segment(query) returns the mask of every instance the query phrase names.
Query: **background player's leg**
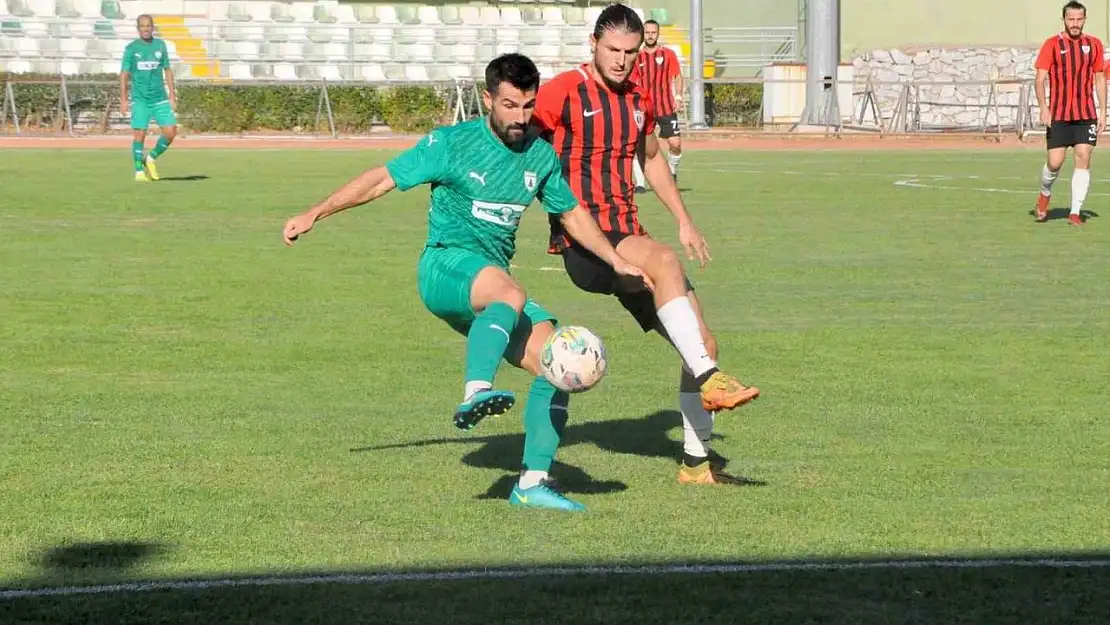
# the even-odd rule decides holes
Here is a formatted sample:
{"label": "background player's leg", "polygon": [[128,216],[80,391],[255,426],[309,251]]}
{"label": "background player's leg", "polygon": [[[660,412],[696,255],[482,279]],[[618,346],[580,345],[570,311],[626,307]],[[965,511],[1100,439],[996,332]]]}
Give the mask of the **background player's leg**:
{"label": "background player's leg", "polygon": [[174,140],[176,136],[176,125],[172,125],[165,127],[160,127],[161,133],[155,146],[149,154],[149,160],[155,160],[163,154],[167,150]]}
{"label": "background player's leg", "polygon": [[[668,149],[668,162],[672,175],[677,179],[677,171],[682,155],[682,151],[681,136],[676,134],[667,139]],[[677,126],[678,121],[676,116],[674,122]]]}
{"label": "background player's leg", "polygon": [[159,126],[161,133],[155,146],[145,160],[146,171],[152,180],[159,180],[159,175],[155,162],[168,148],[176,136],[176,118],[171,106],[168,102],[157,104],[153,112],[156,122]]}
{"label": "background player's leg", "polygon": [[1056,147],[1054,143],[1060,139],[1053,135],[1058,135],[1063,127],[1058,126],[1055,130],[1050,128],[1046,137],[1048,148],[1045,162],[1042,167],[1041,178],[1041,188],[1036,207],[1036,220],[1042,222],[1047,220],[1052,187],[1059,175],[1059,171],[1066,158],[1067,147]]}
{"label": "background player's leg", "polygon": [[1077,143],[1074,148],[1074,167],[1071,184],[1071,207],[1069,219],[1073,224],[1082,224],[1081,212],[1083,204],[1088,194],[1090,182],[1090,163],[1094,146],[1087,143]]}
{"label": "background player's leg", "polygon": [[633,165],[633,171],[635,186],[635,192],[642,193],[646,191],[646,182],[643,170],[643,166],[646,156],[646,149],[644,141],[642,140],[637,143],[636,154]]}
{"label": "background player's leg", "polygon": [[529,302],[520,317],[507,360],[534,375],[524,413],[525,439],[523,453],[523,471],[510,497],[510,502],[516,505],[574,510],[581,510],[585,507],[550,488],[547,481],[568,417],[569,394],[555,388],[542,374],[540,367],[540,353],[545,342],[554,331],[554,318],[533,302]]}
{"label": "background player's leg", "polygon": [[133,139],[131,151],[134,169],[134,176],[136,180],[146,181],[147,179],[143,165],[144,159],[144,148],[145,138],[149,121],[149,111],[143,102],[131,102],[131,126],[133,133]]}
{"label": "background player's leg", "polygon": [[717,363],[708,351],[697,312],[688,295],[688,284],[682,264],[674,250],[646,236],[629,236],[618,243],[617,250],[622,256],[645,271],[655,284],[654,298],[658,320],[700,387],[702,400],[707,410],[731,409],[755,399],[759,394],[758,389],[745,387],[734,378],[719,371]]}

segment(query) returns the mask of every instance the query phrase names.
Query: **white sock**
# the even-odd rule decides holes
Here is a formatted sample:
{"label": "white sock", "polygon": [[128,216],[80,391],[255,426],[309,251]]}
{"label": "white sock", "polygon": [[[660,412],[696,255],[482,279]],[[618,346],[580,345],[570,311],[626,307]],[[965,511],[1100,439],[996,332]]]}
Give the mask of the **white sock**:
{"label": "white sock", "polygon": [[548,477],[548,472],[535,470],[526,470],[520,477],[518,483],[521,489],[528,489],[539,485],[542,481]]}
{"label": "white sock", "polygon": [[1047,197],[1051,196],[1051,188],[1059,175],[1059,171],[1051,171],[1046,164],[1042,167],[1041,190],[1041,194]]}
{"label": "white sock", "polygon": [[1087,169],[1074,169],[1071,182],[1071,215],[1079,215],[1088,192],[1090,181],[1090,171]]}
{"label": "white sock", "polygon": [[634,158],[634,173],[634,179],[636,187],[645,187],[645,177],[641,166],[638,159]]}
{"label": "white sock", "polygon": [[704,458],[708,456],[710,440],[714,424],[714,415],[703,408],[700,393],[692,392],[679,392],[679,404],[682,416],[683,426],[684,453],[690,456]]}
{"label": "white sock", "polygon": [[482,381],[471,381],[466,383],[464,393],[464,402],[469,400],[477,393],[483,391],[492,389],[492,385],[490,382]]}
{"label": "white sock", "polygon": [[685,365],[695,377],[699,377],[718,365],[707,352],[700,330],[696,315],[688,297],[681,296],[663,305],[657,312],[657,316],[680,355]]}
{"label": "white sock", "polygon": [[680,161],[682,157],[681,153],[677,154],[667,151],[667,158],[670,169],[672,175],[676,175],[678,166]]}

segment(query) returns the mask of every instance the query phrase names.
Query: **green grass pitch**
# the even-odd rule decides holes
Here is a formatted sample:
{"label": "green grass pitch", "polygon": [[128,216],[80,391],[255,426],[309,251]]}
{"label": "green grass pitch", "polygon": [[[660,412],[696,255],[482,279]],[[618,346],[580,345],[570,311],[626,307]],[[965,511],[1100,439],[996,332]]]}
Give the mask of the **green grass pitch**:
{"label": "green grass pitch", "polygon": [[[320,223],[292,249],[280,244],[282,223],[366,167],[384,162],[389,152],[171,150],[159,164],[163,183],[134,184],[127,151],[3,151],[0,170],[0,589],[37,588],[151,580],[513,567],[942,558],[1110,558],[1110,363],[1110,181],[1096,159],[1087,225],[1076,229],[1061,218],[1037,225],[1030,216],[1041,159],[1038,152],[689,152],[682,164],[680,187],[714,254],[709,268],[689,267],[728,368],[765,392],[754,405],[720,416],[714,446],[734,472],[765,484],[711,490],[676,485],[678,357],[655,335],[645,337],[615,301],[577,292],[545,249],[545,218],[534,207],[524,219],[514,271],[533,297],[565,319],[595,329],[610,347],[610,374],[600,388],[572,399],[570,424],[554,475],[590,509],[581,516],[521,513],[505,501],[522,449],[519,409],[464,434],[449,419],[461,392],[463,340],[423,310],[415,290],[415,266],[425,233],[427,190],[398,193]],[[1093,623],[1110,616],[1110,568],[1001,567],[766,570],[727,573],[538,577],[195,589],[0,599],[0,622],[500,623],[591,622]],[[643,222],[660,239],[675,242],[674,222],[651,196],[642,201]],[[523,392],[529,378],[506,366],[504,384]],[[1066,173],[1053,206],[1066,215]]]}

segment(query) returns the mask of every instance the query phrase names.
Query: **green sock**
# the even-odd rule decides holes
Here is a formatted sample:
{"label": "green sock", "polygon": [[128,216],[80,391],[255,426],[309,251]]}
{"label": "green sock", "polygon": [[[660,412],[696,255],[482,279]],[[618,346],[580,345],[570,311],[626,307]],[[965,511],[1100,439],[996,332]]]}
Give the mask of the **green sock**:
{"label": "green sock", "polygon": [[465,382],[487,382],[492,384],[497,370],[508,346],[518,318],[519,313],[506,303],[494,302],[478,315],[472,324],[467,339]]}
{"label": "green sock", "polygon": [[169,141],[163,136],[159,136],[155,146],[150,153],[150,159],[156,159],[162,155],[169,147]]}
{"label": "green sock", "polygon": [[567,408],[569,401],[569,393],[557,390],[545,377],[536,377],[531,386],[524,414],[524,424],[525,436],[523,462],[525,470],[548,472],[553,463],[568,416]]}
{"label": "green sock", "polygon": [[135,172],[141,172],[144,170],[143,165],[143,151],[144,145],[142,141],[133,141],[132,146],[132,153]]}

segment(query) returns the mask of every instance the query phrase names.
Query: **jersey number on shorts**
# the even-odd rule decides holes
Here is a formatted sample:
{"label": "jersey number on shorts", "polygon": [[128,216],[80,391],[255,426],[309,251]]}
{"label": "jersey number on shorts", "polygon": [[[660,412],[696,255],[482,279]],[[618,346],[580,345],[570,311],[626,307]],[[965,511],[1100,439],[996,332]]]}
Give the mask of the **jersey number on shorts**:
{"label": "jersey number on shorts", "polygon": [[1096,139],[1098,135],[1097,124],[1091,124],[1089,127],[1089,138],[1093,140]]}
{"label": "jersey number on shorts", "polygon": [[671,131],[674,133],[678,133],[679,131],[679,122],[677,118],[670,120],[671,127]]}
{"label": "jersey number on shorts", "polygon": [[519,225],[522,215],[526,207],[521,205],[487,202],[474,200],[472,204],[472,214],[475,218],[504,227],[515,228]]}

